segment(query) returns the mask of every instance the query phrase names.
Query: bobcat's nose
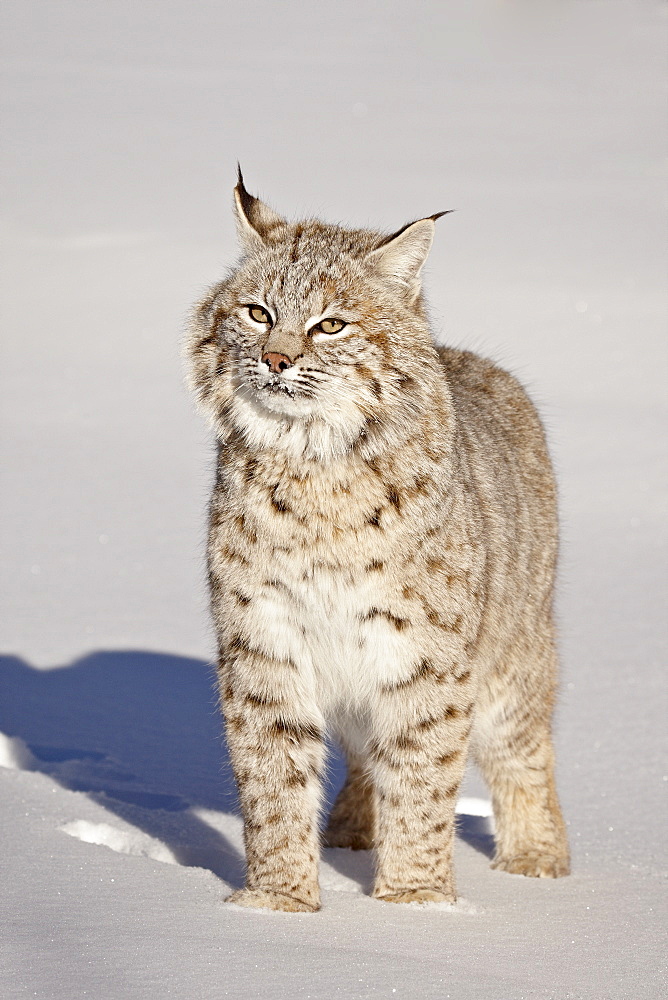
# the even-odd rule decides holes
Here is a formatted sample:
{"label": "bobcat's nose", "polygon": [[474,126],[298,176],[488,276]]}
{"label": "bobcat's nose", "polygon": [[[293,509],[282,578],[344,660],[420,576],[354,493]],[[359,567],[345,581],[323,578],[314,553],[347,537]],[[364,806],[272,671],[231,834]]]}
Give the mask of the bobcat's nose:
{"label": "bobcat's nose", "polygon": [[263,354],[261,359],[263,363],[266,363],[272,373],[279,374],[288,368],[293,366],[292,360],[284,354],[272,352],[268,352]]}

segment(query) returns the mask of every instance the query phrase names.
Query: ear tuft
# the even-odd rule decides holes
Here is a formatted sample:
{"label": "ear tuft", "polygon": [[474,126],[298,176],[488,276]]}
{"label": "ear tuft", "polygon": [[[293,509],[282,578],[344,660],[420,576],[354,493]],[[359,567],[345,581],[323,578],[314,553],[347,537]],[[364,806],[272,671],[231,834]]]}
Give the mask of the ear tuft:
{"label": "ear tuft", "polygon": [[238,177],[236,186],[234,190],[235,208],[239,238],[245,249],[252,252],[259,249],[271,240],[277,230],[285,225],[285,220],[260,200],[249,194],[245,187],[240,165],[237,164]]}
{"label": "ear tuft", "polygon": [[385,238],[377,248],[368,254],[367,258],[374,266],[380,274],[402,286],[411,293],[411,297],[416,297],[420,289],[419,274],[430,250],[434,234],[434,221],[449,212],[442,212],[408,224],[395,233]]}

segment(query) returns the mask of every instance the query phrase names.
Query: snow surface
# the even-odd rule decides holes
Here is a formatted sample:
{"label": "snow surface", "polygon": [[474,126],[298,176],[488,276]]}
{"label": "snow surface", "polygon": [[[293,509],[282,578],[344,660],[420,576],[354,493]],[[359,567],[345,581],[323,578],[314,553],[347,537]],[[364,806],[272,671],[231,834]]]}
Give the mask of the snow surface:
{"label": "snow surface", "polygon": [[[665,505],[664,64],[667,8],[651,2],[431,2],[247,3],[4,0],[4,266],[2,368],[3,647],[10,653],[1,666],[2,997],[113,1000],[244,998],[524,1000],[655,998],[666,996],[663,876],[666,870]],[[461,800],[456,863],[461,901],[454,907],[400,907],[368,898],[373,863],[366,853],[323,851],[323,910],[316,915],[251,912],[222,902],[242,877],[242,833],[212,689],[203,554],[212,447],[183,387],[178,348],[183,318],[192,300],[235,258],[230,192],[239,158],[249,187],[285,212],[389,228],[445,208],[425,278],[438,337],[492,355],[525,380],[545,415],[561,486],[563,531],[560,601],[563,667],[557,734],[560,788],[573,850],[573,875],[554,882],[492,872],[488,794],[473,772]],[[334,760],[329,794],[342,778]]]}

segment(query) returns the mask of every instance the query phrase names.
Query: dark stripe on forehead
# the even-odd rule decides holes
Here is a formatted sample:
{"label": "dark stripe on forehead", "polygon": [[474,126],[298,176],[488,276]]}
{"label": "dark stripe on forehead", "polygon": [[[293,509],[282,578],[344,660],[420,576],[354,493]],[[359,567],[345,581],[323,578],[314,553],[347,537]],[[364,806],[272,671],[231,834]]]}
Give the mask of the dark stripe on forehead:
{"label": "dark stripe on forehead", "polygon": [[296,263],[299,255],[299,246],[304,229],[303,225],[297,225],[295,229],[295,233],[291,250],[290,259],[291,263]]}

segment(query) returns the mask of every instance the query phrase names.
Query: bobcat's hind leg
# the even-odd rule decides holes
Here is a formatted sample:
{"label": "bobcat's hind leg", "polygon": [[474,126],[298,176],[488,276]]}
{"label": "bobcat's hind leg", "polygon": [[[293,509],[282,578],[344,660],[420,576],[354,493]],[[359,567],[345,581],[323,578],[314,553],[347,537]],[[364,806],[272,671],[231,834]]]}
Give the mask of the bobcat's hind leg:
{"label": "bobcat's hind leg", "polygon": [[537,877],[559,877],[569,874],[569,856],[566,832],[555,788],[553,753],[550,736],[548,731],[537,738],[538,742],[524,758],[506,759],[501,765],[498,759],[492,764],[488,759],[482,769],[491,789],[496,828],[496,851],[491,867],[515,874]]}
{"label": "bobcat's hind leg", "polygon": [[520,667],[511,660],[503,669],[492,676],[486,693],[490,699],[482,698],[474,733],[474,754],[492,794],[496,831],[496,852],[491,867],[515,874],[537,877],[559,877],[569,874],[569,855],[566,830],[557,795],[554,774],[554,756],[550,726],[553,698],[554,661],[546,663],[546,674],[535,675],[533,684],[521,683]]}
{"label": "bobcat's hind leg", "polygon": [[347,749],[347,775],[345,784],[339,793],[332,809],[327,827],[323,836],[324,846],[331,847],[349,848],[355,850],[371,849],[375,842],[376,812],[372,782],[368,774],[363,756]]}

